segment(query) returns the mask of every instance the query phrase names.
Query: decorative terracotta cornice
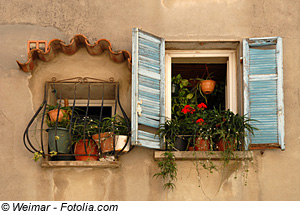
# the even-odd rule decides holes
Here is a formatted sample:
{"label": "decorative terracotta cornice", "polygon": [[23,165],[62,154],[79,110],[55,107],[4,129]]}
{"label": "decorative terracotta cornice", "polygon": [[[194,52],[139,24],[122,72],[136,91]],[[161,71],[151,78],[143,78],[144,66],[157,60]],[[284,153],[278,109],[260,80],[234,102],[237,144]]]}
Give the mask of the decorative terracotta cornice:
{"label": "decorative terracotta cornice", "polygon": [[55,39],[51,40],[48,46],[48,50],[45,52],[39,49],[35,49],[31,50],[28,54],[28,61],[25,63],[20,63],[17,59],[17,62],[21,70],[25,72],[31,72],[35,70],[36,64],[35,65],[36,60],[40,60],[45,62],[49,62],[55,57],[58,52],[61,52],[68,55],[72,55],[77,52],[78,49],[83,46],[86,48],[88,53],[92,55],[100,55],[103,51],[107,50],[109,51],[110,59],[117,63],[121,63],[127,60],[128,64],[128,69],[130,72],[132,67],[131,58],[131,54],[127,51],[124,50],[116,52],[112,51],[112,47],[110,41],[104,39],[100,39],[93,44],[95,45],[90,45],[88,39],[83,35],[79,34],[74,36],[71,40],[69,45],[66,45],[63,40]]}

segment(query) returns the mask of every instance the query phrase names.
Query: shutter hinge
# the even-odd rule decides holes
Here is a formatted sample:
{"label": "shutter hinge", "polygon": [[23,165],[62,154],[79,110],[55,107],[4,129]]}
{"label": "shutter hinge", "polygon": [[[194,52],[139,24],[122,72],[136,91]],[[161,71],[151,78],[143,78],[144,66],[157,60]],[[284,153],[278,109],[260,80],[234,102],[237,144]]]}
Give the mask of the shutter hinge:
{"label": "shutter hinge", "polygon": [[137,104],[137,112],[140,117],[142,114],[142,109],[141,104],[143,103],[142,99],[141,101],[138,101]]}

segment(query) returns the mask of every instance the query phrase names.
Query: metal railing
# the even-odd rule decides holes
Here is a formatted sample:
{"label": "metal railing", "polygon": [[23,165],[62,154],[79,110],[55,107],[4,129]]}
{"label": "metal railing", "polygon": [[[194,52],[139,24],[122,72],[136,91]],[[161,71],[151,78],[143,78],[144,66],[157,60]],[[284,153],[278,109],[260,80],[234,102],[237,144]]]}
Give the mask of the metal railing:
{"label": "metal railing", "polygon": [[[44,158],[60,160],[60,156],[64,160],[71,160],[75,157],[85,156],[90,158],[94,156],[102,158],[108,155],[114,159],[119,157],[123,152],[126,147],[127,150],[130,145],[130,121],[123,108],[120,102],[119,89],[119,83],[110,78],[108,82],[98,79],[87,77],[76,77],[71,79],[57,80],[53,77],[51,81],[45,83],[43,102],[34,115],[26,127],[23,137],[23,141],[26,149],[32,153],[40,153]],[[59,127],[60,123],[59,118],[62,113],[66,117],[64,128],[68,130],[70,153],[59,153],[60,142]],[[122,148],[116,151],[116,141],[115,134],[119,131],[115,120],[117,115],[117,111],[119,106],[121,115],[118,115],[123,121],[123,126],[126,132],[127,137],[126,142]],[[49,141],[47,150],[45,150],[44,140],[45,126],[45,120],[48,125],[52,123],[54,131],[54,152],[50,150]],[[32,124],[40,118],[40,138],[39,149],[33,144],[29,134]],[[103,132],[102,127],[106,123],[106,129],[111,129],[110,137],[113,137],[113,146],[111,151],[103,153],[102,144],[107,137],[101,137]],[[100,101],[97,107],[101,107],[97,116],[97,121],[89,116],[90,102]],[[84,152],[86,153],[75,154],[74,147],[78,142],[75,139],[76,134],[83,138]],[[86,101],[85,112],[80,116],[76,111],[76,102],[83,99]],[[51,122],[48,114],[50,103],[57,109],[56,120]],[[104,107],[107,100],[112,101],[111,112],[112,117],[104,116]],[[89,145],[90,141],[98,146],[97,153],[92,153],[88,152],[88,146],[86,140]],[[67,101],[74,100],[71,107],[65,108],[61,105],[64,99],[64,106],[68,106]],[[93,134],[98,134],[97,139],[89,134],[91,128]],[[81,128],[81,132],[76,130],[76,126]],[[88,125],[93,122],[94,127]],[[132,150],[131,146],[128,151]],[[112,121],[106,121],[110,119]]]}

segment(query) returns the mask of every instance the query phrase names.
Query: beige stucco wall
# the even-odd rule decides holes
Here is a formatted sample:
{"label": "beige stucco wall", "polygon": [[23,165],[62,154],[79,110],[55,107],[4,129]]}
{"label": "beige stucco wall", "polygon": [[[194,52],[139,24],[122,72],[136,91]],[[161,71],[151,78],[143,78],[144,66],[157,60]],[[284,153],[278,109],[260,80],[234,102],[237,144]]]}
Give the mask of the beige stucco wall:
{"label": "beige stucco wall", "polygon": [[[0,160],[0,200],[300,200],[300,157],[298,153],[300,149],[298,120],[299,122],[300,91],[299,87],[300,31],[300,2],[296,0],[277,1],[217,0],[206,0],[202,1],[190,0],[165,0],[157,1],[151,0],[105,1],[101,0],[61,2],[13,0],[11,1],[0,1],[0,38],[2,42],[0,53],[0,149],[2,153]],[[245,164],[232,162],[231,167],[209,175],[206,171],[200,170],[200,181],[194,163],[190,161],[177,161],[179,170],[176,191],[165,191],[162,187],[162,182],[152,177],[158,170],[153,159],[153,150],[136,147],[128,154],[120,157],[121,167],[117,169],[84,169],[76,168],[54,169],[43,169],[31,159],[32,155],[23,147],[22,136],[27,124],[42,100],[43,82],[54,76],[58,78],[67,78],[77,76],[113,77],[121,82],[122,92],[121,98],[127,111],[130,112],[129,93],[130,73],[126,68],[126,63],[118,64],[112,62],[105,53],[100,56],[89,56],[83,48],[73,56],[61,55],[48,63],[40,62],[37,69],[33,74],[26,74],[20,71],[15,60],[26,61],[27,40],[38,39],[50,40],[58,38],[68,42],[74,34],[81,33],[88,37],[91,42],[103,38],[110,40],[114,50],[131,50],[131,30],[134,26],[163,37],[168,41],[239,40],[249,37],[281,36],[283,40],[285,125],[285,138],[286,150],[265,150],[263,154],[259,151],[254,152],[254,162],[250,163],[246,187],[242,171]]]}

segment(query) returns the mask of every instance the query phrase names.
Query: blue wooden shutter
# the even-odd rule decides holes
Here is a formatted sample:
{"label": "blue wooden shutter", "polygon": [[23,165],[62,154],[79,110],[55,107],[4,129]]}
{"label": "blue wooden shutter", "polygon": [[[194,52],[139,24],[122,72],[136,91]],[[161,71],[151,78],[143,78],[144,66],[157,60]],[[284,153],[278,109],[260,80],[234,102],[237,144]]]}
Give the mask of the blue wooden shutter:
{"label": "blue wooden shutter", "polygon": [[244,69],[244,112],[252,119],[258,120],[260,122],[252,122],[253,125],[261,130],[255,131],[255,136],[249,136],[246,140],[246,146],[255,146],[255,144],[264,144],[268,146],[280,146],[282,150],[285,148],[284,141],[284,114],[283,91],[282,41],[282,38],[278,37],[271,38],[258,38],[248,39],[243,41]]}
{"label": "blue wooden shutter", "polygon": [[165,43],[164,39],[155,36],[136,28],[134,28],[132,32],[132,116],[132,144],[156,149],[164,149],[164,145],[156,134],[160,124],[165,122],[165,70],[164,66],[165,56]]}

